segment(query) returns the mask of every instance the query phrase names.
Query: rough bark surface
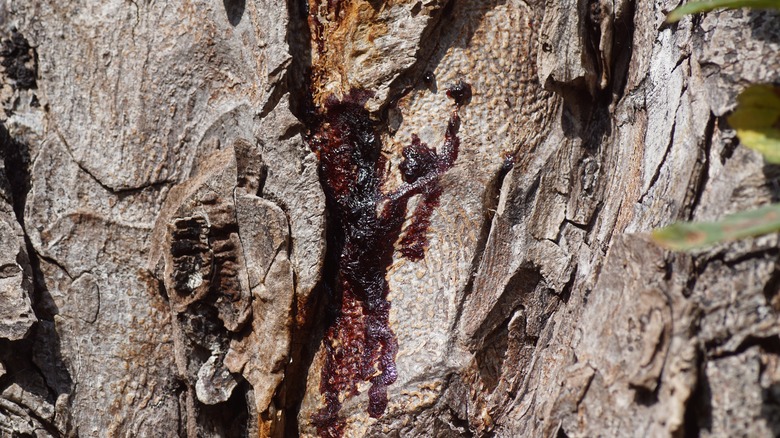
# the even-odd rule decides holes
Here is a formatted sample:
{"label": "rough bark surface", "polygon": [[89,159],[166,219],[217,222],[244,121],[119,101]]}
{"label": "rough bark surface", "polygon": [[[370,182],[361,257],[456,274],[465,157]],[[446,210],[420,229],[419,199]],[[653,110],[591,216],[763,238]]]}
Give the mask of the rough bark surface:
{"label": "rough bark surface", "polygon": [[[0,436],[437,436],[777,436],[780,432],[780,254],[777,235],[735,242],[690,255],[666,252],[648,240],[648,231],[676,220],[708,220],[780,199],[780,170],[740,144],[725,119],[746,84],[780,82],[780,12],[736,10],[687,18],[675,25],[662,24],[675,2],[536,0],[317,0],[204,2],[0,0]],[[357,241],[381,247],[388,265],[344,253]],[[368,240],[338,236],[344,229],[370,233]],[[361,290],[356,284],[381,284],[378,290]]]}

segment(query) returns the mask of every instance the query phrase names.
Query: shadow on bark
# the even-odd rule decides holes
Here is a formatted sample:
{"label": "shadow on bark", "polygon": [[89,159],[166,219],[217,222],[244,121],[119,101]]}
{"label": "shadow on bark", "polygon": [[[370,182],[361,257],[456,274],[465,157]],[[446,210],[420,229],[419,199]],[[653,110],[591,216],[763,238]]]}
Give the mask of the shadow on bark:
{"label": "shadow on bark", "polygon": [[223,0],[223,5],[229,22],[233,27],[237,26],[240,22],[243,16],[245,10],[246,4],[246,0]]}
{"label": "shadow on bark", "polygon": [[[42,397],[53,406],[60,395],[70,393],[72,389],[72,379],[62,357],[60,340],[54,325],[54,317],[59,311],[45,283],[40,267],[40,261],[25,231],[24,235],[26,255],[21,251],[16,259],[21,266],[29,265],[32,278],[24,278],[26,289],[32,291],[31,298],[32,308],[38,321],[25,339],[17,341],[0,340],[0,361],[7,366],[7,374],[0,379],[0,387],[5,388],[12,384],[17,384],[25,390]],[[20,225],[24,229],[24,213],[27,195],[31,187],[31,178],[30,173],[31,159],[28,145],[13,138],[4,125],[0,122],[0,157],[3,161],[15,215]],[[45,427],[55,427],[43,419],[39,419]]]}
{"label": "shadow on bark", "polygon": [[780,20],[780,10],[747,10],[748,17],[748,21],[751,31],[752,37],[758,40],[773,44],[780,44],[780,28],[777,24]]}

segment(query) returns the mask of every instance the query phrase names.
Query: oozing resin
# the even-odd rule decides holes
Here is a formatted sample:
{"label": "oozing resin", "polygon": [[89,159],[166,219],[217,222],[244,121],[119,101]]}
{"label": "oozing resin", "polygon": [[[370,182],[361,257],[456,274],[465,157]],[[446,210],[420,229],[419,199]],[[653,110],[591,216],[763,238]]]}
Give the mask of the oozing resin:
{"label": "oozing resin", "polygon": [[[359,382],[370,382],[368,414],[376,418],[383,414],[388,404],[387,387],[398,379],[394,360],[399,346],[389,322],[390,301],[386,272],[392,261],[396,241],[400,239],[400,254],[411,260],[423,259],[428,244],[426,234],[433,213],[443,191],[439,184],[440,175],[452,167],[458,155],[459,143],[458,133],[460,122],[458,110],[471,97],[471,86],[461,82],[446,92],[456,102],[446,130],[444,143],[438,152],[424,144],[416,135],[402,151],[403,159],[399,166],[403,182],[395,191],[384,193],[382,188],[386,173],[386,161],[382,154],[381,134],[364,105],[372,94],[362,90],[353,90],[341,100],[329,98],[321,111],[313,112],[307,141],[318,156],[320,180],[326,196],[329,219],[328,238],[330,265],[331,316],[324,338],[325,362],[322,369],[320,389],[326,405],[314,415],[313,421],[321,437],[340,437],[346,423],[339,415],[342,399],[357,395]],[[421,196],[407,228],[402,230],[409,199],[416,194]]]}

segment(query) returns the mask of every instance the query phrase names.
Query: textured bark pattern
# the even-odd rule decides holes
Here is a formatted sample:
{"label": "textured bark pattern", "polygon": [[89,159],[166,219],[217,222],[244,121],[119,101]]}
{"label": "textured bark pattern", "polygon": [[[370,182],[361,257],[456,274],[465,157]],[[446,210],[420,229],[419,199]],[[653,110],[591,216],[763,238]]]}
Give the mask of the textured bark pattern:
{"label": "textured bark pattern", "polygon": [[[339,214],[326,199],[328,158],[312,139],[334,127],[327,106],[362,92],[365,129],[342,133],[334,148],[368,132],[379,183],[363,198],[374,209],[358,217],[375,218],[411,184],[435,172],[436,192],[412,190],[401,230],[379,244],[388,263],[377,268],[390,310],[383,318],[396,338],[395,379],[383,379],[388,406],[370,408],[371,380],[385,369],[366,368],[337,396],[343,436],[774,436],[780,434],[780,306],[777,235],[749,239],[688,255],[665,252],[648,241],[648,230],[681,219],[709,220],[778,199],[778,169],[739,144],[725,118],[745,84],[780,81],[780,12],[737,10],[687,18],[670,27],[662,21],[675,2],[470,0],[414,1],[342,0],[130,2],[0,1],[0,436],[318,436],[316,414],[333,405],[321,383],[331,350],[349,354],[327,331],[344,307],[335,284],[340,275],[334,235]],[[458,108],[459,152],[442,173],[430,170],[452,135],[453,103],[445,91],[462,81],[471,85],[472,96]],[[361,315],[371,306],[357,299],[354,310]],[[337,170],[360,179],[360,167]],[[371,355],[393,350],[361,345]]]}

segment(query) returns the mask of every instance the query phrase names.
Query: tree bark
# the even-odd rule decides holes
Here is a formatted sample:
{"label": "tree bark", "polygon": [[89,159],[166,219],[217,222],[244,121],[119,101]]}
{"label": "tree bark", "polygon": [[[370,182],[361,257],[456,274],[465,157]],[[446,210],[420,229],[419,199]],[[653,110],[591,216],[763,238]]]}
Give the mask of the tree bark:
{"label": "tree bark", "polygon": [[725,119],[746,84],[780,82],[780,12],[742,10],[716,12],[663,24],[676,2],[471,0],[316,0],[204,2],[0,0],[0,436],[264,436],[775,436],[780,434],[780,256],[776,234],[686,254],[664,251],[649,240],[649,230],[677,220],[710,220],[779,199],[778,168],[740,145]]}

